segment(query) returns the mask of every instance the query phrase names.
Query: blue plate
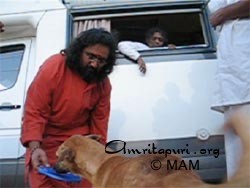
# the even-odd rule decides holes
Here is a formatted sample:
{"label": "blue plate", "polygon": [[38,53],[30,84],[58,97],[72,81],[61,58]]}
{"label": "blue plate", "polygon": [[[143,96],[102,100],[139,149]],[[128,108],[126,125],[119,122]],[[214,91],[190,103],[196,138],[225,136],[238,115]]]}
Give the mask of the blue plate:
{"label": "blue plate", "polygon": [[60,173],[56,172],[56,170],[52,167],[46,167],[43,166],[39,167],[38,171],[42,174],[54,179],[66,182],[75,182],[77,183],[81,181],[82,179],[82,177],[78,175],[71,173],[67,172],[69,173]]}

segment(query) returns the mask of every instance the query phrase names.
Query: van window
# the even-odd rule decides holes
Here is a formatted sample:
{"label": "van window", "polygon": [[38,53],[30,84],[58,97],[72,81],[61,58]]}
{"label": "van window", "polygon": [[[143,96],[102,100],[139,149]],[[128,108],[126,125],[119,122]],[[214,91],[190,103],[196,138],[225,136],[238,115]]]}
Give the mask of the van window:
{"label": "van window", "polygon": [[133,41],[145,43],[145,32],[152,27],[159,27],[166,31],[169,44],[175,44],[178,49],[203,48],[203,49],[214,48],[214,46],[211,37],[206,9],[201,5],[192,5],[181,6],[175,5],[169,6],[166,2],[166,6],[152,7],[146,7],[143,9],[138,7],[128,10],[113,10],[108,12],[101,10],[93,12],[88,11],[81,13],[76,12],[72,14],[73,18],[73,32],[75,36],[82,31],[92,28],[98,27],[102,27],[114,33],[117,38],[117,41]]}
{"label": "van window", "polygon": [[98,19],[75,21],[74,26],[75,24],[74,31],[80,30],[73,35],[75,35],[81,31],[84,30],[95,27],[101,27],[113,32],[118,36],[118,41],[122,41],[127,40],[131,41],[144,42],[145,40],[145,35],[146,31],[152,27],[157,26],[165,30],[168,35],[168,39],[169,43],[173,43],[178,46],[182,46],[200,44],[205,44],[206,38],[203,32],[204,28],[202,28],[202,15],[199,11],[194,13],[188,13],[168,14],[148,15],[134,16],[116,17],[108,19]]}
{"label": "van window", "polygon": [[8,89],[14,86],[17,80],[20,69],[23,56],[25,47],[24,45],[12,45],[14,46],[10,46],[0,47],[0,91],[3,90]]}
{"label": "van window", "polygon": [[111,28],[119,32],[119,41],[129,40],[130,41],[145,42],[145,35],[146,31],[152,27],[157,26],[161,28],[167,33],[168,43],[172,43],[178,46],[182,46],[200,44],[205,44],[205,37],[203,33],[202,22],[202,14],[198,13],[190,13],[168,14],[148,15],[129,17],[119,18],[115,18],[111,20]]}

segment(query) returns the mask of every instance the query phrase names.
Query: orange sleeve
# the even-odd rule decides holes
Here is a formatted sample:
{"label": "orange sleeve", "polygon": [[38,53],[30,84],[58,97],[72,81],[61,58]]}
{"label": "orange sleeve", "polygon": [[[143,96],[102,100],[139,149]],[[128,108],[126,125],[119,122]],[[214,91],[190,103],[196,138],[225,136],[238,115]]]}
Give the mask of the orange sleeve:
{"label": "orange sleeve", "polygon": [[28,90],[25,103],[23,119],[22,126],[21,139],[21,143],[26,147],[29,141],[42,141],[42,137],[44,132],[45,126],[47,124],[48,120],[51,110],[51,106],[53,90],[56,85],[56,80],[57,73],[55,65],[55,61],[58,61],[58,56],[53,56],[46,61],[40,68],[36,76],[30,86]]}
{"label": "orange sleeve", "polygon": [[111,85],[109,79],[107,78],[104,82],[103,87],[103,91],[99,101],[95,108],[91,114],[90,121],[91,122],[90,127],[90,134],[97,134],[102,136],[101,140],[100,142],[104,144],[106,143],[107,139],[108,124],[110,112],[110,105],[111,89]]}

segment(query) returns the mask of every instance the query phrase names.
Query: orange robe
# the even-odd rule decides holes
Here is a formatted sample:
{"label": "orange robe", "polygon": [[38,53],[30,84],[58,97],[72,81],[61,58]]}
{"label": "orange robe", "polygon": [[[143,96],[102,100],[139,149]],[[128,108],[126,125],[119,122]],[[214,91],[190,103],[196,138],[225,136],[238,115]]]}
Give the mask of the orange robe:
{"label": "orange robe", "polygon": [[[45,150],[51,167],[55,164],[56,160],[55,152],[62,142],[66,139],[75,134],[87,135],[90,134],[97,134],[102,135],[102,143],[106,143],[107,131],[107,126],[109,118],[110,108],[110,103],[111,85],[109,79],[107,78],[100,83],[89,84],[83,80],[79,75],[68,68],[65,62],[65,56],[58,54],[51,57],[40,67],[39,71],[31,85],[28,91],[25,105],[22,129],[21,138],[22,144],[27,147],[29,141],[41,141],[41,148]],[[86,180],[78,184],[70,184],[57,181],[39,174],[38,172],[32,169],[29,150],[26,151],[26,173],[28,173],[30,186],[33,187],[81,187],[89,185]]]}

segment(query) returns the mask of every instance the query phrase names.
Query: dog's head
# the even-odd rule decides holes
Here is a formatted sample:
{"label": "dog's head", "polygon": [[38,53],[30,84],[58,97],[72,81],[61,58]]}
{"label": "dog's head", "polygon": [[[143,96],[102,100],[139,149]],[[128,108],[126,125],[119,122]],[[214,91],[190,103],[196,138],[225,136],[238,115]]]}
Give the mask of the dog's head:
{"label": "dog's head", "polygon": [[[55,165],[55,169],[56,171],[61,173],[72,172],[78,174],[82,174],[87,164],[85,162],[84,164],[85,158],[89,148],[89,142],[93,142],[97,141],[102,137],[98,135],[80,136],[82,135],[73,135],[62,144],[61,144],[56,153],[56,155],[58,158],[57,162]],[[83,149],[86,148],[86,150]],[[81,164],[81,166],[78,165]]]}
{"label": "dog's head", "polygon": [[58,160],[55,166],[56,171],[60,173],[65,173],[71,171],[75,173],[77,173],[75,169],[75,159],[76,151],[67,146],[63,145],[61,145],[58,150],[57,149],[56,155],[58,158]]}

